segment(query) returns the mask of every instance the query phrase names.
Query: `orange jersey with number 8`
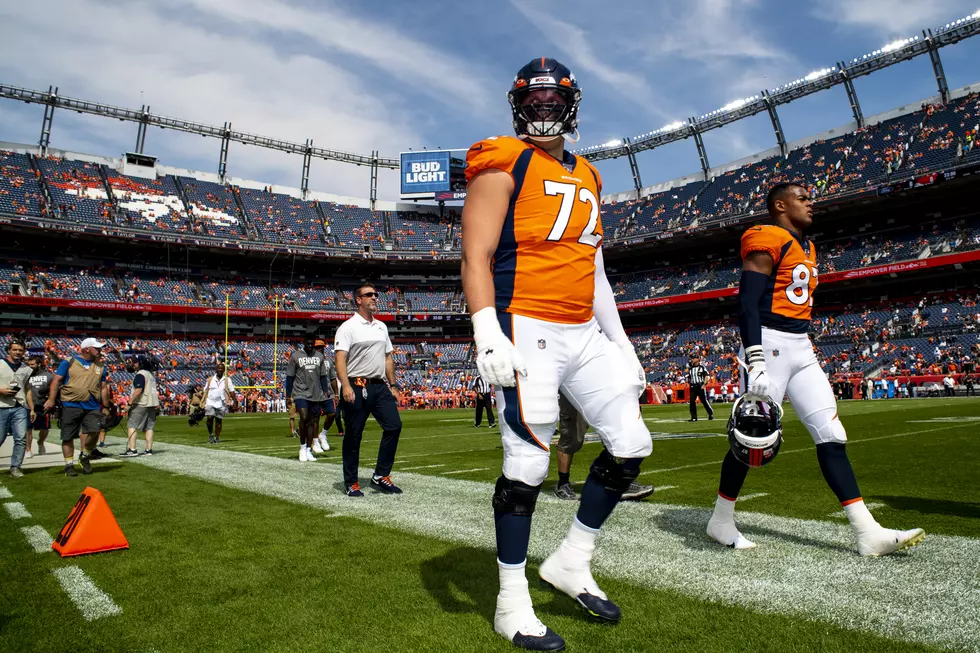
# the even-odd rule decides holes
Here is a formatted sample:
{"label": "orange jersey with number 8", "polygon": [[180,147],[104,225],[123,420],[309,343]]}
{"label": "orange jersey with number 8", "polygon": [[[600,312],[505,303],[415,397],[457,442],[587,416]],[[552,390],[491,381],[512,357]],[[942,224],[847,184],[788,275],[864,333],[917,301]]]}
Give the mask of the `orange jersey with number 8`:
{"label": "orange jersey with number 8", "polygon": [[498,245],[493,258],[496,310],[559,323],[583,323],[592,318],[595,289],[595,255],[603,236],[600,214],[601,179],[595,168],[586,160],[566,152],[564,161],[559,161],[531,143],[512,137],[501,136],[486,139],[473,145],[467,153],[467,182],[486,169],[500,169],[510,174],[514,181],[514,187]]}
{"label": "orange jersey with number 8", "polygon": [[741,255],[743,259],[752,252],[763,251],[773,258],[773,269],[769,279],[768,293],[762,300],[760,315],[762,326],[793,333],[806,333],[809,327],[813,303],[813,295],[818,284],[818,276],[815,247],[811,241],[795,235],[783,227],[772,225],[759,225],[747,229],[741,240]]}

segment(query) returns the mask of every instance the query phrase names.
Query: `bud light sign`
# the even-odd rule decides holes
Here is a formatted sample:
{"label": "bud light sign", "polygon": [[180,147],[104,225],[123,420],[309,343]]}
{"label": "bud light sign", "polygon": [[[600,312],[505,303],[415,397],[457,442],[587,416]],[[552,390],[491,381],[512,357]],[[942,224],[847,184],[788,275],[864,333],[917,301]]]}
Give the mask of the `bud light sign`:
{"label": "bud light sign", "polygon": [[410,152],[401,154],[401,197],[431,196],[437,193],[450,191],[450,151],[440,151],[424,152]]}

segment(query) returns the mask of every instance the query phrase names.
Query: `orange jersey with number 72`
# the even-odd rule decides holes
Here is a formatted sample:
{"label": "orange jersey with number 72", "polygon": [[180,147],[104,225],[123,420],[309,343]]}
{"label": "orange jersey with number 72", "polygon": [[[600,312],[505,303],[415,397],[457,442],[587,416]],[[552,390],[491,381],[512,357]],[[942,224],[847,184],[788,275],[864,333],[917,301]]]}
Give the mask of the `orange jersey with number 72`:
{"label": "orange jersey with number 72", "polygon": [[532,143],[512,137],[501,136],[486,139],[473,145],[467,153],[466,177],[469,183],[479,172],[489,169],[500,169],[510,174],[514,182],[514,189],[493,261],[496,310],[557,323],[584,323],[593,317],[595,254],[603,236],[600,214],[601,181],[598,171],[585,159],[566,152],[564,161],[557,160]]}
{"label": "orange jersey with number 72", "polygon": [[761,251],[770,255],[774,262],[767,293],[763,298],[760,308],[761,324],[766,327],[793,333],[806,333],[809,327],[813,303],[813,296],[818,283],[815,247],[812,242],[777,225],[757,225],[746,230],[741,239],[741,255],[743,259],[752,252]]}

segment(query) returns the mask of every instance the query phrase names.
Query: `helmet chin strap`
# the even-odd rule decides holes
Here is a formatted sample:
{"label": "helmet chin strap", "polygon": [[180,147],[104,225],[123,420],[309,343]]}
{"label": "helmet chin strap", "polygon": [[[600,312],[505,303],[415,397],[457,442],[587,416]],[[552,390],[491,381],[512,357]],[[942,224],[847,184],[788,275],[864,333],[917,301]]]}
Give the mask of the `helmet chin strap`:
{"label": "helmet chin strap", "polygon": [[563,134],[566,141],[570,143],[577,143],[580,139],[580,135],[576,126],[572,134],[567,133]]}

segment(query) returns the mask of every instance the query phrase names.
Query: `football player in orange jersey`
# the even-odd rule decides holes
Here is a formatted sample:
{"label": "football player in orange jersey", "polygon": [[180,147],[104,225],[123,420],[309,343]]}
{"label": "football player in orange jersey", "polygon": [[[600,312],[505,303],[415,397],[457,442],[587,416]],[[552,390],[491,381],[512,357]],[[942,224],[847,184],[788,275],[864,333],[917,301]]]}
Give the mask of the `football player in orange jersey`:
{"label": "football player in orange jersey", "polygon": [[[742,236],[741,253],[743,264],[739,292],[740,311],[739,326],[744,349],[740,355],[747,360],[747,378],[743,378],[746,399],[770,398],[779,405],[786,396],[814,440],[821,473],[842,505],[856,535],[858,552],[865,556],[878,556],[909,548],[925,539],[922,529],[899,531],[880,527],[865,505],[845,450],[846,432],[838,416],[834,392],[818,361],[808,335],[813,295],[817,285],[816,255],[813,244],[802,235],[812,222],[812,200],[804,186],[783,182],[772,187],[767,196],[767,209],[774,224],[750,227]],[[723,461],[718,496],[706,531],[714,540],[736,549],[755,548],[755,544],[740,534],[734,522],[734,505],[749,468],[767,463],[760,456],[745,458],[736,453],[734,444]]]}
{"label": "football player in orange jersey", "polygon": [[589,567],[599,529],[639,472],[641,462],[652,451],[651,437],[641,417],[638,399],[646,376],[624,331],[601,257],[600,176],[590,163],[564,150],[565,135],[575,133],[580,92],[572,71],[551,58],[535,59],[519,71],[508,95],[517,137],[493,137],[472,145],[467,155],[468,194],[463,212],[462,282],[473,325],[480,375],[495,386],[504,452],[502,475],[497,479],[493,502],[500,584],[493,629],[520,648],[532,650],[563,650],[565,641],[537,619],[532,606],[525,571],[532,512],[549,467],[549,448],[559,413],[559,390],[600,435],[605,448],[592,465],[575,519],[560,547],[538,568],[541,579],[572,597],[594,617],[615,624],[622,612],[597,586]]}

